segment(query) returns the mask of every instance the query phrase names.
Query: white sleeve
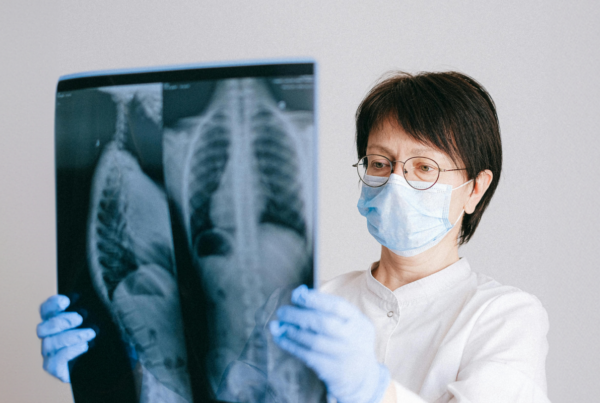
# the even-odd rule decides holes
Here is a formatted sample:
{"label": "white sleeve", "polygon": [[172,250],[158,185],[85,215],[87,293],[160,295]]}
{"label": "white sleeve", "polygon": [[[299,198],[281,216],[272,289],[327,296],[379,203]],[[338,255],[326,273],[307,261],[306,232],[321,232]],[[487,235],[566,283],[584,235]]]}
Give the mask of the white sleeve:
{"label": "white sleeve", "polygon": [[[548,346],[546,335],[548,331],[548,315],[537,298],[522,291],[516,291],[494,298],[482,312],[476,322],[466,344],[456,381],[447,385],[446,393],[436,399],[436,403],[549,403],[546,390],[545,362]],[[395,382],[397,403],[426,403],[422,398]]]}

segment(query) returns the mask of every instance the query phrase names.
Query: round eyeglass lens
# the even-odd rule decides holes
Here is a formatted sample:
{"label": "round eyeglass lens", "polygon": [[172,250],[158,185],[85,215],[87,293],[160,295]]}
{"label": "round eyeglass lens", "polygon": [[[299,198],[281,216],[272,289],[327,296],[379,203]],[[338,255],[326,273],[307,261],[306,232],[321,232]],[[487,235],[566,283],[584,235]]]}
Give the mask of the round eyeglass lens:
{"label": "round eyeglass lens", "polygon": [[378,187],[382,186],[387,182],[392,171],[392,165],[390,160],[382,156],[376,155],[367,155],[360,160],[357,166],[359,177],[366,185],[373,187]]}
{"label": "round eyeglass lens", "polygon": [[420,190],[424,190],[433,186],[437,181],[439,177],[440,171],[439,165],[432,159],[424,157],[414,157],[408,159],[404,164],[404,174],[405,178],[411,187]]}

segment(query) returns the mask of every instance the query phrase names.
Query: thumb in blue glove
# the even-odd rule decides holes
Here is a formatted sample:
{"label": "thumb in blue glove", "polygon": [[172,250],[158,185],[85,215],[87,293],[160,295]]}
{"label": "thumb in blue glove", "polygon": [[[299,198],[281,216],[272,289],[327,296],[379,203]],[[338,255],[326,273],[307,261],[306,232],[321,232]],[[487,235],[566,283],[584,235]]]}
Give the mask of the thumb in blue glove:
{"label": "thumb in blue glove", "polygon": [[377,403],[382,399],[390,381],[389,370],[377,361],[374,350],[375,340],[375,333],[372,323],[357,308],[342,298],[312,290],[303,285],[294,290],[291,300],[294,306],[281,306],[277,312],[279,321],[271,321],[269,325],[273,339],[280,347],[301,360],[316,373],[326,385],[329,393],[341,403]]}
{"label": "thumb in blue glove", "polygon": [[63,295],[54,295],[47,299],[40,307],[40,314],[42,321],[37,327],[37,335],[42,341],[43,367],[45,371],[66,383],[71,382],[68,367],[68,362],[88,350],[88,342],[97,336],[93,329],[76,329],[83,321],[82,316],[75,312],[63,312],[70,304],[69,298]]}

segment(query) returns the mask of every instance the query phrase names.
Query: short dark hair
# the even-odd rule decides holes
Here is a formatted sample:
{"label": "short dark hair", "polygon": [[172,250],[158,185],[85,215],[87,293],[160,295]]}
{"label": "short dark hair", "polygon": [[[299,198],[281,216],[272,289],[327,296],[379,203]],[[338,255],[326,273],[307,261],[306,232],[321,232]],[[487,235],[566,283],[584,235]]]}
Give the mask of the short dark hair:
{"label": "short dark hair", "polygon": [[409,136],[422,143],[446,153],[458,167],[461,162],[466,169],[467,179],[475,179],[480,172],[489,169],[493,174],[492,182],[472,214],[463,216],[459,245],[468,242],[474,233],[496,189],[501,174],[502,152],[499,123],[494,102],[484,87],[471,77],[457,72],[424,72],[413,75],[405,72],[395,72],[386,75],[371,89],[359,106],[356,113],[356,141],[358,158],[365,156],[370,132],[388,119],[396,122]]}

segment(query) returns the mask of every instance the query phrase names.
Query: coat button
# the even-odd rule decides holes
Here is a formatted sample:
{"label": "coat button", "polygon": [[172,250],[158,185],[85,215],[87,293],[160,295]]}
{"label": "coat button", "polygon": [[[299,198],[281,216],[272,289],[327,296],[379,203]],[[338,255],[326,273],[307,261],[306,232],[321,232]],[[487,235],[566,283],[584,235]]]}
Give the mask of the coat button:
{"label": "coat button", "polygon": [[394,314],[394,312],[393,311],[389,311],[387,314],[388,317],[392,317]]}

